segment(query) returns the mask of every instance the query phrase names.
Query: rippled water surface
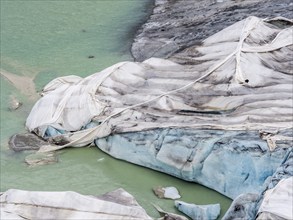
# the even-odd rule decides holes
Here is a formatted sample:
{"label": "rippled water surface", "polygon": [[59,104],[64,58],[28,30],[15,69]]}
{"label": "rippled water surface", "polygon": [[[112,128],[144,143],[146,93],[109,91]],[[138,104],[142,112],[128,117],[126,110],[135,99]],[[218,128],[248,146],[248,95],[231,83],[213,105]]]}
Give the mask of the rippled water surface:
{"label": "rippled water surface", "polygon": [[[129,50],[136,28],[145,20],[150,10],[151,0],[123,0],[61,1],[1,0],[1,72],[23,76],[33,80],[36,90],[40,91],[44,85],[57,76],[72,75],[86,76],[120,61],[132,60]],[[68,149],[58,152],[59,161],[57,164],[35,167],[27,167],[23,160],[28,153],[13,153],[8,148],[7,140],[12,134],[25,131],[24,126],[25,120],[37,98],[29,93],[22,93],[1,74],[1,188],[1,192],[11,188],[52,191],[69,190],[95,195],[103,193],[122,187],[135,196],[138,201],[147,211],[150,216],[158,217],[158,213],[154,209],[150,203],[154,203],[169,211],[176,212],[173,201],[157,199],[150,189],[155,186],[176,186],[183,196],[182,200],[198,204],[221,203],[222,215],[229,206],[231,201],[227,198],[213,191],[199,185],[182,181],[164,174],[114,159],[99,150],[95,147],[78,149]],[[22,102],[22,106],[14,112],[9,110],[10,101],[14,98]]]}

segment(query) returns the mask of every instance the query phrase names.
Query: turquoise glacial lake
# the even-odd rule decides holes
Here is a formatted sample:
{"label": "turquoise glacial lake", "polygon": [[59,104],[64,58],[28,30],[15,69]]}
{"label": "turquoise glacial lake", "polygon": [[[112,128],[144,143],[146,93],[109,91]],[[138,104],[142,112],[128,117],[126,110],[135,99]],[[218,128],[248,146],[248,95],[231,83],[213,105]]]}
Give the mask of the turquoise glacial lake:
{"label": "turquoise glacial lake", "polygon": [[[231,200],[214,191],[197,184],[188,182],[145,168],[115,159],[99,150],[97,147],[73,148],[62,150],[58,153],[59,162],[55,164],[32,167],[28,167],[23,160],[30,152],[14,153],[8,147],[8,141],[10,136],[16,133],[25,132],[25,120],[38,96],[20,89],[7,79],[7,74],[15,78],[31,80],[38,93],[46,83],[59,76],[72,75],[78,75],[83,77],[101,70],[120,61],[133,60],[130,51],[130,47],[137,28],[146,20],[151,11],[153,0],[92,0],[88,1],[70,0],[0,0],[1,4],[1,120],[1,167],[0,190],[5,191],[11,188],[39,191],[74,191],[84,194],[98,195],[122,187],[134,196],[152,218],[160,216],[150,203],[157,204],[167,211],[178,213],[174,206],[174,202],[170,200],[159,199],[152,193],[152,188],[156,186],[176,186],[181,193],[183,201],[198,204],[206,204],[221,203],[221,216],[225,213],[230,204]],[[21,107],[12,112],[9,108],[12,99],[16,99],[23,103]],[[26,89],[27,81],[21,81],[20,86]]]}

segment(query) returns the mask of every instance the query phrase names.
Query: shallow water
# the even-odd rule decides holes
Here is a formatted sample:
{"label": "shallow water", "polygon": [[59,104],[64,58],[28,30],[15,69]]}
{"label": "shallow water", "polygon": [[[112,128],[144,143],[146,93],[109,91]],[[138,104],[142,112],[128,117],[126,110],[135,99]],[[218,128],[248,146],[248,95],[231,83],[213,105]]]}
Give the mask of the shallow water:
{"label": "shallow water", "polygon": [[[146,17],[149,11],[151,0],[137,0],[57,1],[1,0],[1,69],[14,74],[27,76],[33,78],[38,92],[48,82],[55,77],[72,74],[82,76],[91,74],[120,61],[132,60],[129,50],[135,29]],[[182,200],[198,204],[220,203],[222,214],[227,210],[231,200],[213,191],[194,183],[189,183],[164,174],[114,159],[99,150],[95,147],[78,149],[68,149],[58,152],[59,163],[51,165],[36,167],[27,167],[23,161],[28,153],[13,153],[8,149],[7,140],[12,134],[24,131],[25,120],[32,106],[36,99],[23,94],[19,91],[1,75],[1,171],[0,190],[4,191],[10,188],[53,191],[68,190],[76,191],[81,193],[97,195],[122,187],[132,194],[151,216],[158,217],[157,213],[150,203],[154,203],[171,212],[176,212],[173,201],[157,199],[150,189],[155,186],[176,186],[183,196]],[[10,111],[8,108],[12,95],[24,104],[15,111]]]}

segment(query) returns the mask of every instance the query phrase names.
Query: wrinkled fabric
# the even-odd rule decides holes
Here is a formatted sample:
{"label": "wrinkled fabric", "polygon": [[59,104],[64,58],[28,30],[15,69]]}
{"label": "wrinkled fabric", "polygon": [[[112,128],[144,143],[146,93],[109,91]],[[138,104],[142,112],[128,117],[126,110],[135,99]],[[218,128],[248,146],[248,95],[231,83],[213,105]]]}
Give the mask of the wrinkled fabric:
{"label": "wrinkled fabric", "polygon": [[[260,207],[258,213],[268,213],[278,216],[285,219],[293,219],[293,177],[288,177],[290,178],[283,179],[273,188],[266,191],[264,198]],[[260,215],[261,216],[266,216],[266,214]],[[258,218],[261,219],[260,217]]]}
{"label": "wrinkled fabric", "polygon": [[[197,64],[183,66],[167,60],[152,58],[141,63],[131,62],[122,62],[85,78],[70,76],[58,78],[49,83],[44,89],[42,98],[36,103],[26,121],[27,128],[45,138],[51,138],[51,142],[64,143],[63,147],[70,146],[84,146],[99,138],[105,137],[111,134],[142,131],[157,128],[168,128],[173,127],[201,129],[236,130],[262,130],[269,135],[264,136],[272,149],[276,146],[274,141],[281,139],[291,140],[292,137],[274,137],[280,130],[292,128],[292,69],[290,65],[293,52],[292,26],[284,28],[277,27],[264,20],[254,17],[249,17],[208,38],[194,50],[194,60]],[[88,129],[89,124],[93,125]]]}

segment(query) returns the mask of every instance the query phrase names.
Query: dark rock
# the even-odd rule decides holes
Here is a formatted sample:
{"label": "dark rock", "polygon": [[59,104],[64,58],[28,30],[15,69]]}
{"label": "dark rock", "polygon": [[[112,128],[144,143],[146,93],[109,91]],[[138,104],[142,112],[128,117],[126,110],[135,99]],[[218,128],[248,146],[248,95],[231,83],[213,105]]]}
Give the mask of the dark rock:
{"label": "dark rock", "polygon": [[9,141],[9,148],[14,151],[19,152],[17,151],[32,150],[39,150],[40,147],[44,145],[48,145],[48,143],[37,136],[31,133],[26,133],[22,134],[16,134],[11,137]]}
{"label": "dark rock", "polygon": [[182,56],[194,56],[186,51],[182,51],[186,48],[200,43],[201,41],[234,23],[243,19],[249,16],[255,16],[263,18],[270,18],[278,16],[282,16],[291,19],[293,18],[293,5],[291,0],[262,0],[258,1],[242,0],[223,0],[223,2],[210,0],[195,0],[191,1],[181,0],[157,0],[152,14],[146,24],[144,24],[138,32],[131,49],[134,58],[138,61],[142,61],[151,57],[168,58],[178,53],[173,59],[177,62],[186,63],[186,60],[182,60]]}

